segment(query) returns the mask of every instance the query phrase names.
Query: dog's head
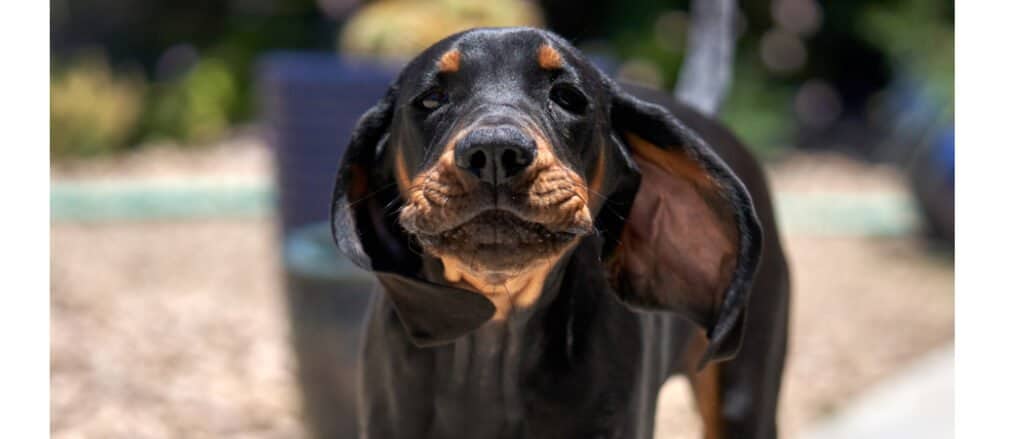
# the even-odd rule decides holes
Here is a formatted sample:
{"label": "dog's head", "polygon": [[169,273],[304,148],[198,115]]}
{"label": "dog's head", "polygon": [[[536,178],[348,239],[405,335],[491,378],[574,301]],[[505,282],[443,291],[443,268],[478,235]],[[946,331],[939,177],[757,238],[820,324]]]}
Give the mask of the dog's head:
{"label": "dog's head", "polygon": [[[632,98],[589,63],[569,43],[549,32],[526,28],[477,29],[452,36],[432,46],[408,64],[380,102],[360,120],[340,167],[332,213],[335,237],[342,251],[358,264],[404,284],[420,282],[426,260],[440,261],[447,285],[427,282],[441,289],[415,297],[417,310],[431,307],[422,301],[440,290],[489,318],[494,309],[479,297],[538,286],[554,264],[586,235],[602,236],[606,266],[627,301],[639,305],[679,309],[712,326],[729,291],[749,283],[746,261],[751,251],[750,229],[757,227],[743,186],[705,145],[663,109]],[[658,298],[659,286],[632,275],[636,268],[663,257],[681,261],[667,266],[686,270],[669,281],[674,286],[706,290],[687,297]],[[667,237],[673,249],[642,244],[660,227],[671,226],[681,212],[694,228],[677,231],[690,239]],[[639,175],[652,165],[652,185],[645,196]],[[677,201],[659,199],[658,190],[678,191]],[[404,315],[404,297],[395,301],[405,324],[418,317]],[[685,249],[689,255],[662,254]],[[685,182],[676,188],[671,181]]]}
{"label": "dog's head", "polygon": [[[534,29],[482,29],[455,35],[427,50],[407,66],[385,98],[363,121],[353,141],[353,148],[374,149],[361,169],[350,158],[344,166],[364,176],[369,192],[382,191],[381,227],[393,228],[361,246],[372,267],[379,270],[382,263],[414,268],[418,265],[406,251],[423,251],[444,261],[445,267],[473,280],[472,286],[503,284],[523,274],[549,265],[583,236],[594,232],[596,214],[607,196],[606,176],[609,124],[602,104],[610,102],[600,74],[559,37]],[[359,201],[348,185],[348,201]]]}

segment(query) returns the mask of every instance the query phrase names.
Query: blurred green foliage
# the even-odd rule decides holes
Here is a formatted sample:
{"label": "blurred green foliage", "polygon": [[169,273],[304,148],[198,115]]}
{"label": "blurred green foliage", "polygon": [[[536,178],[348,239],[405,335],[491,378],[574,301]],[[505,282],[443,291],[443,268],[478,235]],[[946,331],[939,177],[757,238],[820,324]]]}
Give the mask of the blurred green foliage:
{"label": "blurred green foliage", "polygon": [[936,7],[933,0],[906,0],[890,5],[873,5],[867,9],[858,24],[862,34],[886,53],[890,59],[909,74],[921,79],[926,93],[943,106],[947,116],[952,117],[954,102],[954,30],[949,11]]}
{"label": "blurred green foliage", "polygon": [[[154,140],[168,140],[187,145],[204,144],[254,116],[254,73],[258,56],[272,49],[333,49],[340,44],[346,53],[404,58],[452,30],[481,25],[509,25],[548,22],[558,30],[559,16],[581,29],[578,35],[566,34],[569,39],[620,60],[623,74],[664,89],[671,89],[685,54],[685,36],[688,26],[686,3],[672,0],[598,1],[571,0],[564,7],[554,0],[483,2],[468,0],[380,0],[360,2],[341,0],[152,0],[122,3],[105,0],[52,0],[51,151],[55,158],[111,153]],[[762,37],[780,26],[771,2],[740,1],[745,19],[738,46],[733,85],[721,117],[749,143],[767,156],[789,144],[799,128],[792,104],[801,84],[813,79],[833,84],[842,92],[854,90],[843,111],[864,111],[863,107],[875,84],[890,81],[890,70],[924,83],[932,98],[947,105],[951,118],[953,97],[953,9],[950,0],[840,0],[816,3],[824,16],[819,30],[796,36],[806,52],[806,61],[795,71],[780,72],[764,66]],[[167,52],[178,46],[190,48],[193,58],[167,68]],[[859,63],[875,56],[882,60],[871,70]],[[330,14],[328,4],[349,4]],[[344,8],[361,3],[354,15]],[[539,5],[549,12],[541,19]]]}
{"label": "blurred green foliage", "polygon": [[88,52],[63,65],[51,77],[51,154],[58,159],[112,153],[130,148],[140,142],[157,141],[174,141],[183,145],[203,144],[216,138],[249,111],[238,106],[244,92],[240,83],[242,76],[222,59],[213,57],[202,58],[178,77],[168,81],[149,81],[137,70],[115,73],[104,56]]}
{"label": "blurred green foliage", "polygon": [[148,138],[163,138],[180,140],[187,144],[195,144],[210,141],[223,133],[233,121],[232,112],[242,92],[239,88],[239,79],[223,60],[216,58],[208,58],[198,61],[180,80],[161,84],[154,84],[151,88],[148,107],[142,129]]}
{"label": "blurred green foliage", "polygon": [[[801,127],[794,109],[794,101],[801,85],[810,80],[821,80],[836,87],[844,100],[846,117],[857,117],[868,109],[871,97],[885,90],[895,78],[922,83],[936,104],[944,107],[948,116],[952,117],[953,100],[954,50],[953,4],[948,0],[857,0],[807,1],[820,11],[820,25],[811,31],[790,33],[802,47],[804,60],[799,68],[791,71],[773,71],[764,64],[764,36],[785,27],[779,21],[779,4],[798,4],[804,1],[766,1],[738,1],[744,17],[737,46],[733,83],[721,113],[721,118],[763,157],[770,157],[788,148]],[[626,62],[626,77],[671,91],[685,53],[685,43],[677,46],[665,43],[686,32],[688,23],[664,26],[675,21],[667,18],[681,13],[688,16],[685,3],[663,0],[639,0],[631,2],[598,2],[604,9],[601,15],[609,17],[607,34],[614,56]],[[642,70],[637,78],[631,67],[638,64],[657,71],[653,75]],[[666,27],[674,30],[666,34]]]}
{"label": "blurred green foliage", "polygon": [[[255,108],[254,80],[259,56],[271,50],[298,48],[332,50],[339,23],[322,13],[314,0],[237,0],[233,1],[181,0],[149,0],[142,2],[111,2],[107,0],[54,0],[51,9],[51,154],[56,160],[122,151],[153,141],[168,141],[183,145],[202,145],[221,136],[233,126],[253,119]],[[188,56],[178,60],[168,54],[183,47]]]}
{"label": "blurred green foliage", "polygon": [[729,95],[721,111],[721,119],[762,158],[772,158],[784,151],[783,141],[790,137],[795,128],[792,115],[787,104],[793,93],[793,86],[786,84],[779,84],[771,80],[770,75],[750,57],[740,57],[737,61],[732,87]]}
{"label": "blurred green foliage", "polygon": [[434,43],[453,33],[476,27],[533,26],[542,27],[541,15],[534,4],[520,0],[439,0],[433,1],[411,0],[382,0],[367,4],[349,19],[341,36],[340,45],[345,53],[389,59],[399,61],[406,61]]}
{"label": "blurred green foliage", "polygon": [[98,51],[89,51],[76,56],[66,67],[52,76],[50,90],[50,116],[51,154],[58,157],[73,155],[95,155],[113,152],[129,141],[136,128],[140,112],[144,103],[145,81],[139,72],[132,70],[114,73],[105,55]]}

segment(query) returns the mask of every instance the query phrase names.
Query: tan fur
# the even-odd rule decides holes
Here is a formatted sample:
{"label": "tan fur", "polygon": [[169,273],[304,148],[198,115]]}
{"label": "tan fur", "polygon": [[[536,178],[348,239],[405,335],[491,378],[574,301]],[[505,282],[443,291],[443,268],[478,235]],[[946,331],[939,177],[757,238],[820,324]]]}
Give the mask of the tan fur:
{"label": "tan fur", "polygon": [[615,282],[626,281],[636,293],[670,308],[690,310],[701,324],[708,324],[721,305],[735,269],[739,247],[739,229],[718,184],[705,170],[682,151],[661,149],[634,135],[627,135],[637,166],[644,176],[609,267]]}
{"label": "tan fur", "polygon": [[634,153],[652,163],[674,174],[690,181],[700,188],[706,190],[717,186],[715,182],[706,171],[696,161],[688,159],[683,153],[673,152],[660,148],[632,133],[626,133],[626,138]]}
{"label": "tan fur", "polygon": [[[524,129],[537,143],[537,155],[534,161],[523,173],[518,184],[525,185],[517,190],[527,198],[520,207],[524,216],[530,220],[556,228],[591,228],[592,224],[586,181],[555,156],[550,143],[536,127],[530,126]],[[447,254],[438,249],[428,248],[424,249],[442,261],[446,280],[456,286],[481,293],[490,299],[497,309],[494,320],[504,320],[514,310],[531,306],[539,297],[548,273],[569,248],[575,247],[577,239],[554,254],[531,262],[513,275],[507,272],[495,273],[480,269],[478,263],[474,266],[471,255]],[[459,212],[465,209],[469,194],[474,192],[478,183],[455,167],[454,145],[468,133],[465,129],[452,136],[434,165],[412,179],[406,192],[406,203],[400,214],[402,224],[421,230],[436,230],[440,226],[452,223]],[[397,165],[399,175],[404,171],[401,165]]]}
{"label": "tan fur", "polygon": [[489,280],[486,274],[479,273],[465,266],[459,258],[451,256],[441,256],[440,258],[444,266],[444,274],[447,281],[462,288],[479,292],[489,299],[496,309],[491,321],[504,321],[515,309],[524,309],[533,305],[540,296],[547,276],[562,255],[539,261],[516,276],[499,281]]}
{"label": "tan fur", "polygon": [[[604,145],[599,148],[596,168],[595,166],[594,174],[589,183],[589,193],[586,195],[595,194],[599,194],[603,186],[605,174],[605,152]],[[588,205],[593,211],[597,207],[589,203]]]}
{"label": "tan fur", "polygon": [[721,416],[722,405],[721,396],[721,372],[719,363],[710,364],[700,371],[695,370],[699,359],[708,346],[708,339],[702,334],[697,334],[687,349],[684,359],[686,363],[687,376],[690,382],[702,421],[704,433],[704,439],[720,439],[724,437],[724,422]]}
{"label": "tan fur", "polygon": [[538,64],[543,69],[550,70],[554,70],[562,68],[564,62],[559,52],[548,44],[544,44],[539,47],[538,54]]}
{"label": "tan fur", "polygon": [[[592,224],[588,202],[588,194],[581,189],[587,188],[581,177],[562,163],[554,154],[549,141],[532,127],[526,129],[537,145],[537,155],[533,163],[524,173],[531,185],[528,194],[531,206],[543,206],[531,215],[535,221],[546,223],[566,222]],[[479,292],[489,298],[497,309],[493,320],[504,320],[513,310],[529,307],[539,298],[547,275],[560,258],[577,243],[578,239],[553,257],[536,261],[516,276],[500,278],[496,283],[490,273],[480,273],[466,266],[458,256],[448,255],[439,256],[445,268],[445,276],[448,281]],[[572,192],[571,199],[559,203],[552,202],[560,193],[567,190]]]}
{"label": "tan fur", "polygon": [[460,67],[461,54],[458,49],[453,49],[444,53],[439,59],[437,64],[440,72],[447,73],[454,73],[458,71]]}
{"label": "tan fur", "polygon": [[[537,156],[532,164],[523,173],[520,183],[530,185],[522,189],[528,200],[522,207],[523,213],[529,220],[557,228],[591,228],[593,222],[588,203],[589,199],[586,182],[555,156],[549,142],[532,127],[526,129],[537,145]],[[421,230],[431,230],[450,222],[456,211],[462,209],[468,194],[474,190],[477,183],[456,168],[454,160],[454,144],[468,133],[464,130],[457,132],[447,144],[437,162],[412,180],[401,216]]]}
{"label": "tan fur", "polygon": [[537,156],[525,174],[532,184],[528,193],[535,221],[547,224],[572,224],[588,228],[592,226],[592,217],[589,207],[589,193],[582,177],[557,158],[549,141],[533,126],[526,129],[537,145]]}
{"label": "tan fur", "polygon": [[473,183],[464,178],[456,167],[454,157],[454,145],[468,133],[464,130],[459,130],[449,141],[445,146],[437,162],[429,169],[422,172],[413,179],[405,196],[406,202],[400,213],[400,217],[412,218],[417,228],[429,230],[452,219],[447,214],[451,211],[445,207],[458,210],[462,195],[472,188]]}
{"label": "tan fur", "polygon": [[403,150],[400,146],[396,148],[395,161],[396,179],[400,190],[403,195],[407,195],[409,189],[412,184],[408,172],[404,158]]}

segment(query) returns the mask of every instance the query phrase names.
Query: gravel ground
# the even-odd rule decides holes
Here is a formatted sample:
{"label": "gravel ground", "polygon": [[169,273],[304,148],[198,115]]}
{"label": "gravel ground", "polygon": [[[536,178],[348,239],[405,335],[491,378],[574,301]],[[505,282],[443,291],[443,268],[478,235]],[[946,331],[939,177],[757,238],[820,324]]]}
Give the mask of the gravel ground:
{"label": "gravel ground", "polygon": [[[154,223],[53,224],[51,231],[51,428],[54,438],[288,438],[301,436],[302,427],[293,375],[295,367],[290,354],[274,225],[269,220]],[[857,393],[932,350],[953,340],[953,277],[951,260],[928,253],[926,245],[913,238],[820,237],[795,234],[784,237],[794,274],[794,304],[790,356],[784,384],[781,421],[787,437],[831,411]],[[901,191],[898,179],[890,170],[863,166],[838,157],[798,157],[774,166],[770,173],[777,189],[823,191],[836,190]],[[684,380],[671,380],[660,398],[657,438],[698,438],[699,422],[693,413]],[[151,161],[168,157],[148,150],[133,161],[54,167],[54,175],[61,179],[118,176],[176,175]],[[266,153],[238,145],[251,156],[238,162],[239,155],[224,154],[220,160],[179,158],[170,162],[201,174],[188,160],[208,160],[210,173],[233,167],[257,174],[266,170]],[[161,171],[138,171],[148,165]],[[222,164],[228,157],[236,163]]]}
{"label": "gravel ground", "polygon": [[51,428],[54,438],[216,438],[232,437],[297,438],[300,428],[279,276],[274,229],[267,221],[255,222],[75,225],[57,225],[51,231]]}

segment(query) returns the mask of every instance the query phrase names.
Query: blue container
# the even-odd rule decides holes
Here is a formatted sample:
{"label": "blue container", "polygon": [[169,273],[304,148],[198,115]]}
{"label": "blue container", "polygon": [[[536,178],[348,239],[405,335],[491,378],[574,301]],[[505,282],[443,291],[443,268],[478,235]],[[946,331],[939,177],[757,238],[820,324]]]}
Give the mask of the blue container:
{"label": "blue container", "polygon": [[376,280],[372,275],[356,267],[340,255],[335,248],[327,222],[292,230],[284,242],[283,251],[288,308],[291,324],[291,339],[297,362],[297,381],[301,389],[306,426],[311,438],[357,438],[356,404],[357,370],[360,344],[363,332],[363,322],[371,295],[376,288]]}
{"label": "blue container", "polygon": [[375,286],[374,278],[341,257],[334,246],[328,223],[332,192],[338,164],[358,119],[384,95],[397,70],[368,62],[344,61],[334,53],[301,53],[284,52],[267,55],[260,64],[260,90],[264,122],[275,159],[277,203],[282,237],[282,254],[292,341],[298,365],[297,380],[301,388],[306,422],[311,438],[348,438],[357,436],[355,409],[356,369],[365,311]]}
{"label": "blue container", "polygon": [[338,163],[355,124],[361,115],[380,99],[397,73],[397,68],[367,61],[344,59],[331,52],[276,52],[265,56],[260,63],[260,91],[264,121],[275,156],[279,218],[284,234],[298,227],[328,220],[330,199]]}

